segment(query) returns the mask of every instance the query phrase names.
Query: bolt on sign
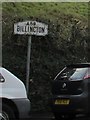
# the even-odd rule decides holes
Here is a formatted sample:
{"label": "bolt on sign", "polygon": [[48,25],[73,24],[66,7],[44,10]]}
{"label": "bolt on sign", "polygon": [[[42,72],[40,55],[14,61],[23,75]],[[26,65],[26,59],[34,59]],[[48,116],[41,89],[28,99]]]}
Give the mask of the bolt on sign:
{"label": "bolt on sign", "polygon": [[24,22],[19,22],[14,24],[14,34],[17,34],[24,35],[22,34],[31,35],[44,36],[48,34],[48,25],[45,24],[40,22],[34,21],[28,21]]}
{"label": "bolt on sign", "polygon": [[27,58],[27,62],[26,75],[26,82],[27,96],[29,92],[29,81],[30,67],[30,60],[31,46],[31,36],[33,35],[40,36],[44,36],[48,34],[48,25],[45,24],[40,22],[34,21],[26,21],[24,22],[19,22],[14,24],[14,34],[25,35],[29,35],[28,42]]}

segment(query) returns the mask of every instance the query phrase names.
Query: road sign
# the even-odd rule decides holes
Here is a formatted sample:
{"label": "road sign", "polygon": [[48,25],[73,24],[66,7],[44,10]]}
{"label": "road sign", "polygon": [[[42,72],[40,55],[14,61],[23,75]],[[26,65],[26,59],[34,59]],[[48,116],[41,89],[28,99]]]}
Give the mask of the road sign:
{"label": "road sign", "polygon": [[17,34],[24,35],[22,34],[31,35],[44,36],[48,34],[48,25],[45,24],[40,22],[34,21],[27,21],[23,22],[19,22],[14,24],[14,34]]}
{"label": "road sign", "polygon": [[29,81],[30,67],[30,60],[31,46],[31,36],[33,35],[40,36],[44,36],[48,34],[48,25],[45,24],[40,22],[34,21],[26,21],[24,22],[19,22],[14,24],[14,34],[25,35],[29,35],[28,42],[27,58],[27,63],[26,74],[27,72],[26,77],[26,82],[27,96],[29,92]]}

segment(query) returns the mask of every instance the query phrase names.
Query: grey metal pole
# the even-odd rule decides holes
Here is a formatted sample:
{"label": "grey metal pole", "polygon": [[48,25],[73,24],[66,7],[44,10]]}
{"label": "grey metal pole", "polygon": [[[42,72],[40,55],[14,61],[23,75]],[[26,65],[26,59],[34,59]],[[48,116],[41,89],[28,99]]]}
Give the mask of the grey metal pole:
{"label": "grey metal pole", "polygon": [[30,68],[30,60],[31,48],[31,37],[30,35],[28,39],[28,43],[27,56],[27,61],[26,74],[26,84],[27,96],[29,93],[29,80]]}

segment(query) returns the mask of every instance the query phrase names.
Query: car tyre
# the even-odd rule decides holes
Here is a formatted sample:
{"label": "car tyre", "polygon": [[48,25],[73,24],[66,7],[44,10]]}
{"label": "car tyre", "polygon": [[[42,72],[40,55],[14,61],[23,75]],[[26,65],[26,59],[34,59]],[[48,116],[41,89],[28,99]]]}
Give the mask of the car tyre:
{"label": "car tyre", "polygon": [[3,103],[2,106],[2,111],[0,113],[0,118],[1,116],[0,120],[15,120],[15,115],[12,109],[7,105]]}

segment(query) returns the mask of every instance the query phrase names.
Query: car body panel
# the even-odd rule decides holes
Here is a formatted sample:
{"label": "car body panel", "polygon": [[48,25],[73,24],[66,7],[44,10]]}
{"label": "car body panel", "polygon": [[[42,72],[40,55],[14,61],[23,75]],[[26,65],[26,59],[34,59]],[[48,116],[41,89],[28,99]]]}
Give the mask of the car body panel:
{"label": "car body panel", "polygon": [[5,81],[1,83],[0,81],[0,96],[11,99],[23,98],[27,98],[26,90],[24,85],[23,82],[10,72],[4,68],[0,67],[0,72],[4,78],[5,80]]}
{"label": "car body panel", "polygon": [[[30,115],[29,114],[31,107],[31,103],[27,96],[26,90],[25,88],[25,84],[24,86],[23,82],[10,72],[4,68],[0,67],[0,105],[3,106],[3,103],[9,106],[12,110],[12,111],[16,111],[15,110],[17,107],[17,112],[15,112],[15,114],[17,113],[19,114],[19,118],[26,118]],[[1,112],[1,108],[0,110]],[[14,106],[11,106],[12,105]]]}

